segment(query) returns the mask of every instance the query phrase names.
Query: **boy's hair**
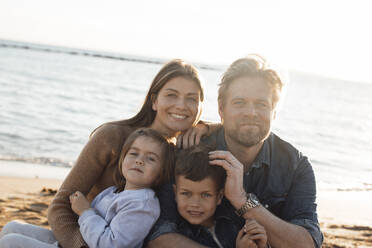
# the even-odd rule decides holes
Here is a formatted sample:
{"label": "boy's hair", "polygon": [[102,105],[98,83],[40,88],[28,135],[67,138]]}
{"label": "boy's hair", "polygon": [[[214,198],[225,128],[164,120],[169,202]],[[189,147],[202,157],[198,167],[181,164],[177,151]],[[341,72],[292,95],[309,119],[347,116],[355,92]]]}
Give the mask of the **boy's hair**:
{"label": "boy's hair", "polygon": [[114,181],[117,188],[116,192],[120,192],[124,190],[126,181],[122,173],[122,164],[127,153],[136,139],[139,137],[146,137],[150,138],[159,143],[162,148],[161,159],[161,170],[158,178],[151,187],[155,189],[162,184],[171,180],[171,169],[174,163],[175,159],[174,144],[169,140],[164,137],[156,131],[150,128],[140,128],[131,133],[126,140],[122,147],[119,159],[118,165],[114,173]]}
{"label": "boy's hair", "polygon": [[198,145],[187,149],[182,150],[177,154],[174,174],[176,180],[178,176],[184,176],[185,178],[195,182],[197,182],[209,177],[216,182],[217,190],[218,191],[224,188],[226,178],[226,174],[225,170],[221,167],[217,165],[209,165],[209,151],[215,150],[205,145]]}

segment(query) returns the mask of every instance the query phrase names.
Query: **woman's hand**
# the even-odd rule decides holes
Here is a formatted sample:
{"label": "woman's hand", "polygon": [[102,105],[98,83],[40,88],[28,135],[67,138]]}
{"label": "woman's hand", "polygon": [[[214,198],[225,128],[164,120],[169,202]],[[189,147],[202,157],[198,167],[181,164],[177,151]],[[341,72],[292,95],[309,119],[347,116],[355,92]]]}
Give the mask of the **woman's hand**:
{"label": "woman's hand", "polygon": [[84,211],[90,208],[90,204],[88,200],[86,198],[80,191],[76,191],[76,192],[70,195],[69,198],[71,203],[71,207],[74,212],[78,215],[80,216]]}
{"label": "woman's hand", "polygon": [[180,134],[177,138],[177,147],[185,149],[190,147],[194,145],[198,145],[199,144],[202,137],[208,133],[209,129],[208,125],[202,122],[200,122],[195,126],[190,128],[184,132]]}
{"label": "woman's hand", "polygon": [[210,164],[219,166],[223,167],[226,171],[227,176],[224,191],[225,196],[236,209],[240,209],[247,200],[245,191],[243,187],[243,180],[244,166],[228,151],[213,151],[209,153]]}

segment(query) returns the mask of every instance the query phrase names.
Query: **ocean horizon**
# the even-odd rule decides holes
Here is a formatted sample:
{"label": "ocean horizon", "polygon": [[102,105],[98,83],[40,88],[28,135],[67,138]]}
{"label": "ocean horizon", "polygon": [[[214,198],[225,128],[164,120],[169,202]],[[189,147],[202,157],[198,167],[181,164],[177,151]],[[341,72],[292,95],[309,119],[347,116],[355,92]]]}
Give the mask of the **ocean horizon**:
{"label": "ocean horizon", "polygon": [[[43,171],[42,175],[62,179],[74,163],[93,130],[102,123],[131,117],[139,110],[152,79],[166,60],[137,56],[19,42],[0,40],[0,169],[3,174],[12,173],[29,167],[28,173],[19,171],[19,175],[25,174],[30,175],[37,170]],[[334,79],[295,71],[289,71],[289,81],[276,119],[273,124],[273,132],[299,149],[312,163],[316,176],[318,189],[357,190],[372,190],[372,163],[369,158],[372,150],[372,111],[371,84]],[[206,97],[203,107],[202,119],[219,122],[217,106],[217,90],[221,75],[227,66],[196,64],[203,79]]]}

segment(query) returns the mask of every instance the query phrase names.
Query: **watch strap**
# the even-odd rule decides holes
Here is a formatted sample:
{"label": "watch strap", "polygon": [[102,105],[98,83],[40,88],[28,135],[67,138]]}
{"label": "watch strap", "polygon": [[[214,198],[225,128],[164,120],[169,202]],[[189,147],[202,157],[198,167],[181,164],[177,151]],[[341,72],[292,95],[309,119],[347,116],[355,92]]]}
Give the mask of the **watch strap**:
{"label": "watch strap", "polygon": [[259,206],[260,204],[257,198],[254,194],[250,193],[248,193],[246,197],[248,198],[241,208],[235,211],[238,216],[243,216],[248,210]]}

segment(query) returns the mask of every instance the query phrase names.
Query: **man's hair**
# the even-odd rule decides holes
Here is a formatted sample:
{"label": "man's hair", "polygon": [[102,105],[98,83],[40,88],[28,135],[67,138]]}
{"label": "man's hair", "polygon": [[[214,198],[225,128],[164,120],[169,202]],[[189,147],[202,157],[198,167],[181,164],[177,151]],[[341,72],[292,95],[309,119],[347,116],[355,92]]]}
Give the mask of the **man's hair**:
{"label": "man's hair", "polygon": [[273,98],[272,100],[274,109],[279,101],[281,92],[284,84],[278,73],[274,70],[269,68],[267,63],[265,59],[259,55],[252,54],[246,57],[238,59],[231,64],[225,72],[222,77],[218,92],[218,100],[219,108],[222,109],[225,104],[227,92],[232,82],[237,79],[243,77],[261,78],[264,82],[268,83],[272,90],[272,94]]}
{"label": "man's hair", "polygon": [[223,189],[225,182],[226,178],[226,174],[225,170],[221,167],[217,165],[209,165],[209,151],[215,150],[205,145],[198,145],[190,148],[181,150],[176,157],[175,171],[174,172],[176,180],[178,176],[184,176],[185,178],[195,182],[197,182],[209,177],[215,182],[217,187],[217,191]]}

